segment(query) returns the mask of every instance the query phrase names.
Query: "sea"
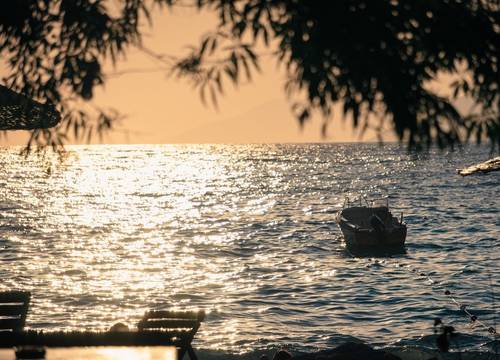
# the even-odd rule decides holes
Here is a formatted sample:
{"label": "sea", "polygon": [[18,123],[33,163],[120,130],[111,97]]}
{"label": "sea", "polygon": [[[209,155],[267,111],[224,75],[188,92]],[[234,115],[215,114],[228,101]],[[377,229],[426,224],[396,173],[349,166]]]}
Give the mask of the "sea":
{"label": "sea", "polygon": [[[473,146],[453,151],[435,149],[415,154],[398,144],[339,144],[195,145],[109,145],[69,146],[63,156],[54,154],[19,156],[19,148],[0,149],[0,290],[27,289],[33,293],[26,326],[33,329],[76,329],[103,330],[120,321],[133,328],[147,309],[206,310],[207,316],[193,342],[200,359],[254,359],[283,347],[296,355],[331,348],[347,341],[358,341],[424,359],[435,352],[434,319],[439,318],[457,331],[452,350],[472,354],[477,358],[497,357],[500,340],[488,332],[497,328],[500,299],[500,172],[462,177],[455,170],[490,158],[489,147]],[[361,196],[370,199],[387,196],[394,216],[402,216],[409,229],[404,253],[355,256],[347,250],[334,219],[346,199]],[[472,323],[464,309],[478,318]]]}

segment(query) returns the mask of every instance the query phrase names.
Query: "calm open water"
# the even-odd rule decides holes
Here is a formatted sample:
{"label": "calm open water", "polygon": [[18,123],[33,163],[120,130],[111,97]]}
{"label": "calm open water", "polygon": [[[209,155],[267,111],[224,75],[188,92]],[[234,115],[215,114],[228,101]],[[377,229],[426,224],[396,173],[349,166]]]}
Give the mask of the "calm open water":
{"label": "calm open water", "polygon": [[[434,317],[440,317],[468,336],[466,347],[483,346],[489,339],[481,327],[471,328],[456,306],[442,293],[448,288],[489,326],[494,324],[492,292],[499,293],[500,173],[461,178],[454,169],[488,158],[488,148],[472,147],[461,153],[434,152],[413,156],[396,145],[379,146],[366,144],[310,145],[163,145],[71,147],[69,157],[61,164],[49,157],[43,162],[20,158],[15,149],[0,150],[0,289],[30,289],[34,295],[27,322],[31,328],[104,329],[120,320],[134,326],[147,308],[203,308],[209,313],[196,338],[196,347],[231,352],[251,351],[285,344],[298,352],[329,347],[353,337],[377,344],[427,345]],[[358,193],[389,195],[394,213],[404,213],[408,226],[406,254],[379,258],[355,258],[346,253],[333,217],[346,196]],[[419,276],[418,272],[431,273],[434,284]]]}

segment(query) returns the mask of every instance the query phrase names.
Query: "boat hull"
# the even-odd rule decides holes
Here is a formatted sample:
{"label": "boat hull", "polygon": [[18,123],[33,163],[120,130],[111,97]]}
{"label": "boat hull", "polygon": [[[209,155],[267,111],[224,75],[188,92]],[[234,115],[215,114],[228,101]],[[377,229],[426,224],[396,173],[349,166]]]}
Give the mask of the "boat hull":
{"label": "boat hull", "polygon": [[362,250],[371,251],[369,250],[379,251],[389,249],[400,249],[404,248],[407,231],[407,227],[403,225],[391,228],[381,232],[377,232],[375,229],[361,228],[355,228],[350,224],[346,222],[340,221],[339,226],[343,234],[346,245],[350,250]]}

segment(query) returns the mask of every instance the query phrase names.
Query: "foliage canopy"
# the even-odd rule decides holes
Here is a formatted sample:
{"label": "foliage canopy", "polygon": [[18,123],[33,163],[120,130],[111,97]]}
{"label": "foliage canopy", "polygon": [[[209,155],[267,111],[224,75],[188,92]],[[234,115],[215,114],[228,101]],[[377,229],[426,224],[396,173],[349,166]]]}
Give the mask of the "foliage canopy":
{"label": "foliage canopy", "polygon": [[[353,125],[363,130],[369,127],[382,128],[382,122],[389,121],[400,140],[414,149],[436,144],[442,147],[453,147],[466,141],[472,136],[479,142],[485,138],[500,149],[499,88],[498,64],[500,26],[498,22],[499,4],[494,0],[429,0],[425,1],[365,0],[310,1],[304,0],[199,0],[189,4],[173,0],[119,0],[112,2],[115,10],[111,11],[110,0],[19,0],[0,2],[0,52],[10,67],[10,75],[4,80],[7,86],[37,99],[54,103],[63,114],[62,124],[54,130],[35,130],[29,143],[62,144],[70,131],[77,137],[89,137],[112,128],[118,114],[100,109],[93,109],[93,114],[82,110],[81,104],[91,100],[94,88],[105,83],[102,64],[108,57],[114,62],[132,46],[142,49],[139,23],[149,19],[153,8],[167,10],[172,7],[189,5],[204,11],[216,11],[220,20],[217,28],[205,35],[198,46],[184,58],[176,59],[170,70],[172,74],[188,78],[199,89],[203,100],[207,95],[215,103],[228,81],[237,84],[259,70],[259,50],[263,44],[286,70],[287,78],[285,89],[293,100],[292,108],[301,124],[307,121],[315,111],[321,113],[325,120],[325,129],[334,111],[334,104],[341,104],[342,114],[352,119]],[[450,86],[450,96],[440,96],[431,90],[429,83],[446,73],[455,79]],[[472,99],[476,105],[471,114],[460,114],[453,100],[463,96]]]}

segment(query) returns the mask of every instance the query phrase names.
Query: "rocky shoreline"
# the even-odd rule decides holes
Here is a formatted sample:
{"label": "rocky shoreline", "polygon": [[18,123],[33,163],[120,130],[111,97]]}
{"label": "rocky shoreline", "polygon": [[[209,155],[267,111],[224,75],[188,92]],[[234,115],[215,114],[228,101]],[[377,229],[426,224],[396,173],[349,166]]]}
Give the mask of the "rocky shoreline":
{"label": "rocky shoreline", "polygon": [[[392,347],[381,349],[376,349],[367,344],[359,342],[346,342],[332,349],[327,349],[312,353],[298,354],[293,354],[292,360],[439,360],[453,360],[457,359],[464,360],[484,360],[489,359],[500,360],[500,355],[491,352],[473,351],[441,353],[436,349],[425,348],[414,346],[396,347]],[[212,360],[212,357],[206,358],[204,357],[199,360]]]}
{"label": "rocky shoreline", "polygon": [[347,342],[333,349],[323,350],[316,353],[300,355],[293,357],[293,359],[302,360],[356,360],[360,359],[381,360],[401,360],[401,358],[384,350],[377,350],[366,344],[351,342]]}

